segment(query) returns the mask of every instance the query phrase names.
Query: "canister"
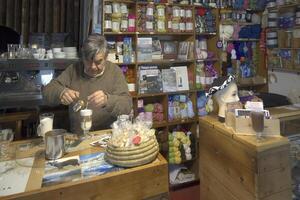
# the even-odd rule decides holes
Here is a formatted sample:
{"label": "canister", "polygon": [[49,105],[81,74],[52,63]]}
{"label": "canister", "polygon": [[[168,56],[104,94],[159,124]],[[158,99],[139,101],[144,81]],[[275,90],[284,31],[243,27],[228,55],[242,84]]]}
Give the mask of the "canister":
{"label": "canister", "polygon": [[52,160],[62,158],[65,153],[65,141],[64,137],[66,132],[66,130],[62,129],[54,129],[45,133],[45,155],[46,159]]}

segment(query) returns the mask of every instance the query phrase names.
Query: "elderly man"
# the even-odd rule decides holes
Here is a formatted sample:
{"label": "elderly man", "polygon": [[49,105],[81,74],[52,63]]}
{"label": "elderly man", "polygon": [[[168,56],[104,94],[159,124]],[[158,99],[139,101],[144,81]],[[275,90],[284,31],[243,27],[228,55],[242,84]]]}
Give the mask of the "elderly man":
{"label": "elderly man", "polygon": [[116,120],[117,116],[123,114],[130,114],[132,107],[132,100],[129,94],[126,81],[120,68],[116,65],[106,60],[107,54],[107,42],[104,37],[97,34],[91,34],[84,43],[82,49],[82,62],[68,67],[63,73],[43,88],[43,97],[46,103],[51,104],[60,104],[69,105],[69,112],[71,128],[71,131],[75,133],[82,133],[80,126],[80,119],[79,112],[74,112],[72,109],[73,105],[79,100],[83,100],[87,102],[88,108],[93,110],[93,123],[92,130],[98,130],[110,128],[111,123]]}

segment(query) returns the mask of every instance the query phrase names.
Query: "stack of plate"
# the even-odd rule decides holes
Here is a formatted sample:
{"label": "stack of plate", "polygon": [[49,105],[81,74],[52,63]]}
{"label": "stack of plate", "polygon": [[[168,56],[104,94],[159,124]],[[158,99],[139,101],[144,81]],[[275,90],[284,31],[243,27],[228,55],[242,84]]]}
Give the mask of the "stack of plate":
{"label": "stack of plate", "polygon": [[74,59],[78,58],[77,48],[75,47],[63,47],[63,51],[65,54],[65,58],[70,59]]}
{"label": "stack of plate", "polygon": [[66,56],[64,52],[63,53],[61,48],[53,48],[52,50],[54,58],[58,59],[62,59],[66,57],[64,56]]}

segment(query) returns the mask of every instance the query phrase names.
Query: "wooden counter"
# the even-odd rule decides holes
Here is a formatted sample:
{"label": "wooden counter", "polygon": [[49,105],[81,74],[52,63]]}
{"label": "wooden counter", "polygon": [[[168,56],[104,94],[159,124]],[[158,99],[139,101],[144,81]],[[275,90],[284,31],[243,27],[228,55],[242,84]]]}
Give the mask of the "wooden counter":
{"label": "wooden counter", "polygon": [[289,143],[287,139],[283,137],[277,138],[267,138],[257,144],[255,136],[238,136],[229,128],[227,128],[213,116],[207,116],[199,119],[200,133],[199,143],[200,187],[201,200],[291,200],[291,174],[289,160]]}
{"label": "wooden counter", "polygon": [[[34,168],[32,168],[25,192],[4,197],[2,199],[11,199],[34,200],[47,199],[51,200],[58,199],[68,200],[67,199],[77,200],[91,199],[95,200],[99,199],[104,200],[115,200],[120,199],[124,200],[157,199],[163,199],[163,196],[168,196],[168,166],[166,160],[159,154],[156,160],[149,164],[137,167],[125,169],[120,171],[112,172],[90,178],[79,180],[80,181],[69,182],[41,188],[45,165],[44,154],[32,149],[27,153],[29,154],[35,152]],[[64,156],[65,157],[94,153],[95,152],[104,151],[99,147],[91,147],[89,144],[90,141],[83,141],[78,147],[78,149]],[[107,133],[107,131],[101,131],[98,133]]]}

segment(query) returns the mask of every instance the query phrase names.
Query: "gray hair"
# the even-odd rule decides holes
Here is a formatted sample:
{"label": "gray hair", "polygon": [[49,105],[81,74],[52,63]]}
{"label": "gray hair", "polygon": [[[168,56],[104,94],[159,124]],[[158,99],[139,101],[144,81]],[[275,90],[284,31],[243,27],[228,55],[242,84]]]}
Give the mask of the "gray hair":
{"label": "gray hair", "polygon": [[82,56],[84,60],[86,60],[90,61],[94,60],[95,55],[99,53],[104,53],[105,55],[108,51],[107,46],[107,42],[104,36],[97,34],[90,34],[83,44],[82,49]]}

